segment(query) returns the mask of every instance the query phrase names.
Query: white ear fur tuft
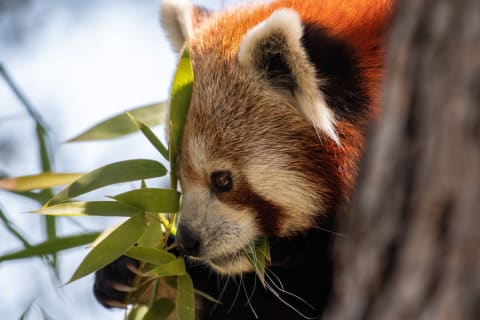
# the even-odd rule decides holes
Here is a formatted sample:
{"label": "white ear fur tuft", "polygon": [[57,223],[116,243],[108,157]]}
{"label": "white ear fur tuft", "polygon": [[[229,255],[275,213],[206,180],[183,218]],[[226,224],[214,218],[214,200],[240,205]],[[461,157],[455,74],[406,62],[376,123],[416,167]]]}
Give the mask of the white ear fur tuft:
{"label": "white ear fur tuft", "polygon": [[166,32],[170,40],[172,45],[176,51],[180,52],[184,44],[192,35],[192,17],[194,6],[187,0],[162,0],[161,11],[161,15],[160,17],[163,28]]}
{"label": "white ear fur tuft", "polygon": [[239,62],[243,65],[254,65],[257,53],[256,50],[259,44],[270,36],[275,33],[281,33],[286,39],[286,45],[297,43],[299,43],[303,34],[303,30],[302,23],[299,16],[294,10],[288,9],[278,9],[268,18],[249,30],[243,38],[239,49],[238,56]]}
{"label": "white ear fur tuft", "polygon": [[333,112],[329,109],[322,93],[319,89],[319,80],[316,76],[316,71],[302,45],[303,25],[297,12],[290,9],[278,9],[269,17],[248,31],[241,41],[238,54],[238,60],[241,65],[254,71],[264,74],[269,72],[269,57],[278,62],[280,56],[281,72],[291,74],[285,75],[287,80],[279,78],[278,72],[270,75],[271,80],[275,85],[275,81],[294,81],[288,88],[292,90],[299,110],[302,114],[313,126],[318,133],[322,132],[339,144],[340,140],[335,129],[335,121]]}

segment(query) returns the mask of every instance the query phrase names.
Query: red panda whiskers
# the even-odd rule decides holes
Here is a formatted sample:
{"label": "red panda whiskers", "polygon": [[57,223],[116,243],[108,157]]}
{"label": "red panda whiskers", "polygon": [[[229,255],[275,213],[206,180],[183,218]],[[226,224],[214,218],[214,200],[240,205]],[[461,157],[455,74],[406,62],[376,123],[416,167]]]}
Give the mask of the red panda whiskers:
{"label": "red panda whiskers", "polygon": [[246,304],[247,305],[249,306],[252,313],[256,320],[257,319],[259,318],[251,302],[249,295],[248,295],[246,287],[244,282],[242,276],[240,276],[241,281],[241,285],[243,289],[243,291],[245,295],[246,301],[247,301]]}

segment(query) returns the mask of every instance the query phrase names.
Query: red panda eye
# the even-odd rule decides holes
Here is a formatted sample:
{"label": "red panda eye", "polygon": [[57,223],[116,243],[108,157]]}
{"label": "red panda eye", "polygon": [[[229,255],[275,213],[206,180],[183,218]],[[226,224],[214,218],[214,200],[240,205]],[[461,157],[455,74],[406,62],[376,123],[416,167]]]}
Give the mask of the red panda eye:
{"label": "red panda eye", "polygon": [[227,192],[231,190],[233,186],[233,180],[230,172],[228,171],[216,171],[218,172],[213,172],[211,175],[212,186],[214,191],[217,192]]}

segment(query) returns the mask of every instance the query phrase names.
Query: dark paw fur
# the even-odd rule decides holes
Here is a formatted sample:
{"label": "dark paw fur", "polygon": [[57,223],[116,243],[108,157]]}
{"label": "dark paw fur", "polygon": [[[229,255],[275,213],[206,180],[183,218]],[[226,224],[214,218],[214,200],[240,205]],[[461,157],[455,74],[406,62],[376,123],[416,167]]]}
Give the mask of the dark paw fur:
{"label": "dark paw fur", "polygon": [[95,274],[95,279],[93,291],[96,298],[102,305],[108,308],[124,306],[127,298],[128,292],[120,291],[113,287],[121,285],[128,286],[132,286],[135,276],[133,272],[129,270],[128,265],[139,267],[139,261],[125,256],[122,256],[110,264],[99,270]]}

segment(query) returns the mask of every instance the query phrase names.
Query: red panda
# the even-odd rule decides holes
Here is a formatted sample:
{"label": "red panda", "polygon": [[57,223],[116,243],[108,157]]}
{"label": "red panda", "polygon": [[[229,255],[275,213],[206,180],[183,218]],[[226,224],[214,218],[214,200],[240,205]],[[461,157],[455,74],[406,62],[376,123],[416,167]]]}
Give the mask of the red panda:
{"label": "red panda", "polygon": [[[383,42],[392,11],[392,0],[279,0],[266,4],[246,5],[218,13],[211,13],[186,1],[164,0],[162,8],[162,22],[174,48],[179,52],[187,40],[190,47],[195,77],[193,94],[177,161],[183,196],[176,240],[180,251],[190,258],[190,272],[197,288],[222,301],[222,306],[203,300],[198,310],[201,319],[288,319],[320,317],[328,299],[333,277],[331,246],[339,209],[347,203],[353,189],[368,123],[378,112],[378,91],[383,72]],[[266,273],[267,288],[257,284],[251,265],[241,252],[264,235],[270,239],[272,263]],[[115,279],[127,282],[128,277],[110,267],[97,273],[95,291],[97,298],[105,304],[123,297],[110,285]],[[211,270],[220,275],[211,275]]]}

